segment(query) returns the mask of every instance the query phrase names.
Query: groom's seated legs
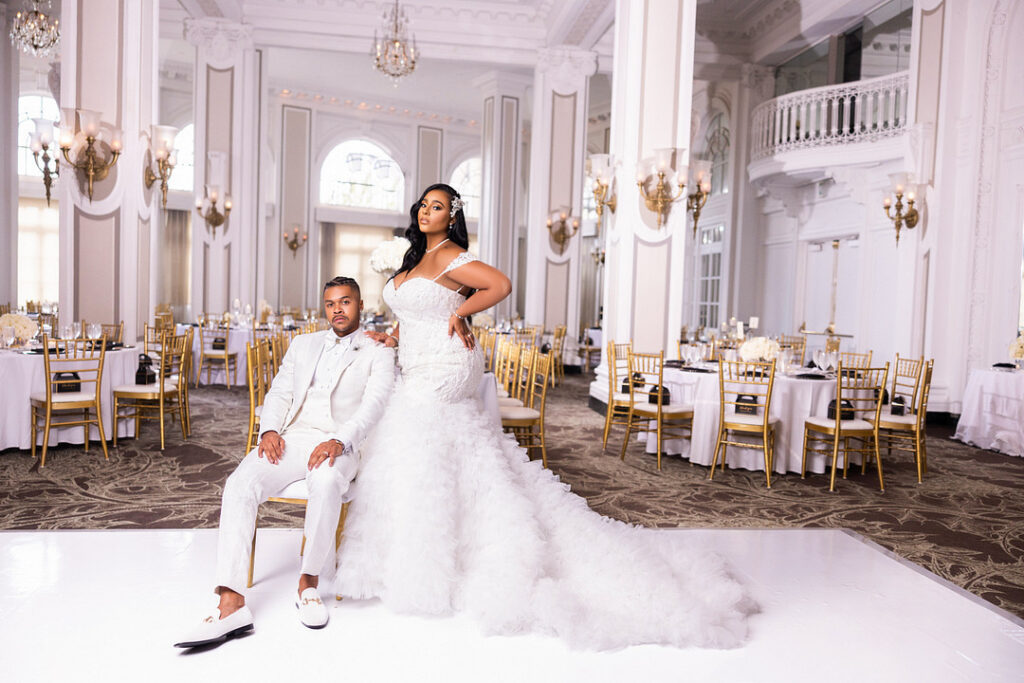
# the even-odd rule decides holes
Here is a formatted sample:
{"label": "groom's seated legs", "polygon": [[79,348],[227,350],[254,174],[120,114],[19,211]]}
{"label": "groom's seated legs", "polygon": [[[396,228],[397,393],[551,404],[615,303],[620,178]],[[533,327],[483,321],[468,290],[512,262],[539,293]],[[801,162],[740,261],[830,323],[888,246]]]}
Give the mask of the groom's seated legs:
{"label": "groom's seated legs", "polygon": [[306,548],[303,557],[301,573],[316,576],[323,570],[329,558],[335,557],[336,533],[344,497],[357,471],[358,461],[352,454],[336,457],[332,467],[327,460],[308,472],[306,479],[309,496],[305,517]]}

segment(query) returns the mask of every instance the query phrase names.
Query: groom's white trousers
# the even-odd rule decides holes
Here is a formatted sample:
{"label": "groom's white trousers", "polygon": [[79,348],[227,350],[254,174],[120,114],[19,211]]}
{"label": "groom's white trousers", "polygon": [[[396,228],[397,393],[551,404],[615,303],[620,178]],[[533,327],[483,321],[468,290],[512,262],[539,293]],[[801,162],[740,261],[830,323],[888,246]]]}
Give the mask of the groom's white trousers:
{"label": "groom's white trousers", "polygon": [[218,547],[216,586],[223,586],[240,593],[245,593],[253,534],[259,505],[295,481],[306,479],[309,495],[305,518],[306,544],[302,559],[301,573],[318,576],[334,553],[335,534],[343,499],[358,469],[356,455],[337,456],[332,467],[327,460],[311,471],[307,470],[309,457],[316,445],[331,439],[327,434],[314,430],[303,429],[283,432],[285,450],[277,464],[272,464],[265,458],[258,457],[258,447],[248,453],[228,479],[223,492]]}

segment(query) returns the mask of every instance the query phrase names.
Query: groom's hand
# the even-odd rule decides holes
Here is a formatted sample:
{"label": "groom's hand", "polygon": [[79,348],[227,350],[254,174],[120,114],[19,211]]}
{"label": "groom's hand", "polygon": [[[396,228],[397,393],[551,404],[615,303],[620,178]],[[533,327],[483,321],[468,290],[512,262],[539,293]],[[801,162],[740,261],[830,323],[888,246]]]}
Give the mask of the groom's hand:
{"label": "groom's hand", "polygon": [[262,458],[265,455],[271,464],[277,464],[283,454],[284,446],[284,439],[275,431],[268,431],[263,434],[260,440],[258,448],[258,456]]}
{"label": "groom's hand", "polygon": [[308,463],[308,469],[311,471],[315,468],[320,466],[325,460],[329,460],[329,466],[333,467],[335,458],[343,454],[344,450],[344,446],[340,441],[332,439],[324,442],[316,446],[311,453]]}

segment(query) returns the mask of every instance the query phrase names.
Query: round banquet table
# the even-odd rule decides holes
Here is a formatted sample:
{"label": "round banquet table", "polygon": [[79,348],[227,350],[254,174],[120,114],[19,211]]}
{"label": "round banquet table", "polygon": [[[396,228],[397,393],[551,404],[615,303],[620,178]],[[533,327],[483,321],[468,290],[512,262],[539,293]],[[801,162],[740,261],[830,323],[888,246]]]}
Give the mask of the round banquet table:
{"label": "round banquet table", "polygon": [[[253,342],[253,332],[251,327],[232,327],[228,336],[228,351],[236,353],[236,357],[238,365],[234,377],[233,386],[246,386],[246,345]],[[207,371],[206,366],[211,365],[209,384],[216,384],[227,385],[223,363],[218,361],[211,363],[207,360],[203,365],[203,369],[198,381],[202,384],[206,384]],[[199,367],[201,348],[200,336],[198,326],[193,326],[193,380]],[[217,330],[203,332],[208,352],[212,350],[212,340],[214,336],[221,336]],[[182,335],[190,329],[189,325],[177,324],[175,334]]]}
{"label": "round banquet table", "polygon": [[[3,386],[0,396],[0,450],[11,448],[31,449],[31,417],[30,394],[45,390],[45,374],[44,357],[40,354],[29,355],[15,350],[0,350],[0,376]],[[112,425],[113,386],[134,383],[140,349],[129,347],[106,352],[101,387],[101,403],[104,432],[108,440],[112,439]],[[52,429],[49,441],[51,447],[61,443],[83,444],[83,430],[81,426]],[[134,420],[120,420],[118,438],[134,436]],[[99,430],[94,425],[90,429],[90,440],[99,440]],[[42,434],[40,428],[37,444],[42,445]]]}
{"label": "round banquet table", "polygon": [[[827,416],[829,402],[835,398],[836,387],[835,379],[816,380],[796,378],[776,372],[769,415],[778,420],[775,439],[774,473],[800,472],[805,418]],[[701,373],[672,368],[664,368],[663,380],[670,393],[670,405],[689,404],[694,406],[692,438],[663,441],[663,451],[671,455],[681,455],[693,463],[710,466],[713,461],[717,442],[720,410],[719,377],[718,372]],[[764,471],[764,454],[760,449],[729,446],[726,452],[726,466],[758,471]],[[808,454],[807,473],[824,473],[832,455],[813,451]],[[646,443],[646,451],[653,454],[656,450],[656,433],[639,435]],[[860,454],[850,453],[850,464],[860,464]]]}
{"label": "round banquet table", "polygon": [[954,438],[965,443],[1019,457],[1024,456],[1024,372],[1010,369],[971,370],[965,390],[961,414]]}

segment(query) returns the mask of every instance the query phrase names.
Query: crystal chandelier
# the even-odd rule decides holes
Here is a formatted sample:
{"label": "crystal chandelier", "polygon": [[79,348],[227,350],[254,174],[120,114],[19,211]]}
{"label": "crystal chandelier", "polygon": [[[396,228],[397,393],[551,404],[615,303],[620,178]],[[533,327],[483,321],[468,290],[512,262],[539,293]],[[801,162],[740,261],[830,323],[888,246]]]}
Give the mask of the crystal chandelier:
{"label": "crystal chandelier", "polygon": [[[59,21],[48,16],[40,10],[40,0],[31,0],[31,9],[25,9],[18,12],[13,20],[10,35],[13,44],[27,54],[39,57],[45,57],[54,52],[60,40]],[[45,7],[49,8],[49,0],[47,0]]]}
{"label": "crystal chandelier", "polygon": [[394,7],[382,14],[383,24],[382,29],[383,37],[379,40],[375,30],[374,43],[371,54],[374,58],[374,67],[390,77],[397,88],[399,79],[410,74],[414,71],[419,53],[413,36],[411,44],[407,35],[408,19],[404,10],[400,9],[398,0],[395,0]]}

